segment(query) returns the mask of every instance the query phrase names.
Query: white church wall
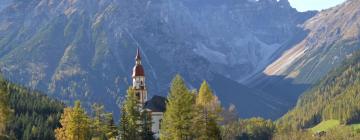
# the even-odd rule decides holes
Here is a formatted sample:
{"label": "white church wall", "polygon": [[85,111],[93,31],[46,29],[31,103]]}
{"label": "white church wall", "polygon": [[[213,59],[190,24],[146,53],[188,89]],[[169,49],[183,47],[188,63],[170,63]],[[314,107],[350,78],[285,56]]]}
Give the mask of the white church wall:
{"label": "white church wall", "polygon": [[153,121],[152,128],[152,132],[154,133],[154,137],[157,138],[161,137],[160,136],[160,126],[161,128],[160,124],[163,117],[163,113],[161,112],[152,112],[152,123]]}

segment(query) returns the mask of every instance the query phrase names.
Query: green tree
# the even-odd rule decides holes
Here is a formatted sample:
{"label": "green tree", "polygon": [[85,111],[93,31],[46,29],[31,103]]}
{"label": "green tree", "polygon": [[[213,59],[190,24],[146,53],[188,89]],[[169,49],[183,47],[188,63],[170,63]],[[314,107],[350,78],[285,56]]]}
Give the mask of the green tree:
{"label": "green tree", "polygon": [[141,139],[141,136],[139,131],[141,130],[141,114],[140,109],[141,109],[139,105],[135,95],[135,92],[130,86],[128,90],[127,89],[127,94],[126,99],[123,106],[122,113],[120,128],[121,128],[121,135],[122,139],[132,139],[136,140]]}
{"label": "green tree", "polygon": [[92,105],[93,119],[92,118],[93,122],[92,120],[93,128],[93,136],[97,137],[102,135],[104,132],[105,127],[104,120],[104,116],[105,112],[104,110],[104,106],[96,103]]}
{"label": "green tree", "polygon": [[105,115],[105,133],[107,138],[110,139],[114,139],[119,135],[118,131],[119,131],[115,124],[113,117],[113,114],[112,113],[108,113],[106,114]]}
{"label": "green tree", "polygon": [[166,105],[167,110],[164,114],[163,118],[162,127],[160,134],[161,140],[186,140],[194,138],[194,132],[191,128],[193,127],[194,110],[195,104],[194,95],[192,95],[186,86],[184,81],[179,74],[173,80],[168,97],[168,101]]}
{"label": "green tree", "polygon": [[105,112],[104,107],[103,105],[97,104],[96,103],[92,105],[93,116],[92,121],[92,126],[93,130],[92,133],[92,138],[95,139],[104,140],[114,138],[116,137],[118,133],[116,132],[118,131],[116,126],[115,126],[112,113],[109,113]]}
{"label": "green tree", "polygon": [[62,126],[62,127],[55,130],[57,140],[87,140],[91,138],[91,124],[90,119],[86,114],[85,110],[81,107],[80,102],[81,101],[76,101],[74,107],[72,108],[69,107],[64,109],[64,113],[62,114],[60,122]]}
{"label": "green tree", "polygon": [[220,129],[218,125],[221,119],[220,114],[222,109],[220,103],[218,99],[213,93],[213,92],[206,81],[204,81],[201,86],[199,92],[199,93],[196,99],[196,107],[197,111],[196,115],[195,120],[196,125],[194,125],[194,130],[196,130],[196,134],[197,139],[202,140],[215,140],[220,139]]}
{"label": "green tree", "polygon": [[124,104],[123,104],[121,108],[121,116],[120,121],[119,134],[121,138],[121,139],[125,139],[130,137],[129,134],[130,134],[129,129],[128,125],[129,126],[127,115],[127,113],[125,109]]}
{"label": "green tree", "polygon": [[239,120],[240,121],[230,123],[226,125],[222,126],[222,139],[237,139],[256,140],[271,140],[275,132],[276,128],[274,124],[271,120],[265,120],[261,118],[249,118],[251,119]]}

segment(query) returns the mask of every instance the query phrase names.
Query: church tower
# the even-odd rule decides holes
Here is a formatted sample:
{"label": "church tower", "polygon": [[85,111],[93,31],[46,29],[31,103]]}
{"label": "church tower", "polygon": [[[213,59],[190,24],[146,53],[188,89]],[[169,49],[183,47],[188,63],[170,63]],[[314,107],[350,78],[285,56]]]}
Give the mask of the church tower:
{"label": "church tower", "polygon": [[132,88],[135,90],[135,94],[137,99],[140,106],[143,107],[143,106],[147,100],[147,91],[145,81],[145,76],[143,67],[141,63],[141,60],[140,51],[138,47],[137,52],[135,59],[136,63],[133,69],[132,80],[133,80],[133,84]]}

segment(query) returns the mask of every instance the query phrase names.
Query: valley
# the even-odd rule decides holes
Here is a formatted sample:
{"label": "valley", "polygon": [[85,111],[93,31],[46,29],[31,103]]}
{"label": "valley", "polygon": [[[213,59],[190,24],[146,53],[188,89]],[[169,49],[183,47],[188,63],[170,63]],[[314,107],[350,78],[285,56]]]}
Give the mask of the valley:
{"label": "valley", "polygon": [[[299,12],[290,6],[288,0],[262,0],[258,1],[240,0],[212,0],[208,1],[172,0],[153,1],[123,0],[76,1],[66,0],[55,1],[49,0],[39,0],[16,1],[3,1],[0,13],[0,65],[3,75],[11,81],[43,92],[70,105],[76,100],[81,100],[88,108],[94,102],[105,104],[106,110],[117,112],[125,95],[125,90],[131,84],[130,75],[135,48],[140,48],[144,56],[143,65],[147,69],[149,94],[166,96],[171,78],[176,74],[181,74],[190,88],[199,87],[202,80],[207,80],[214,88],[216,94],[225,106],[234,104],[243,118],[258,116],[274,119],[279,118],[294,106],[299,96],[311,87],[331,70],[350,57],[359,48],[357,27],[359,23],[358,2],[353,0],[328,10],[320,11]],[[334,19],[341,16],[341,20]],[[121,115],[115,112],[115,116]]]}

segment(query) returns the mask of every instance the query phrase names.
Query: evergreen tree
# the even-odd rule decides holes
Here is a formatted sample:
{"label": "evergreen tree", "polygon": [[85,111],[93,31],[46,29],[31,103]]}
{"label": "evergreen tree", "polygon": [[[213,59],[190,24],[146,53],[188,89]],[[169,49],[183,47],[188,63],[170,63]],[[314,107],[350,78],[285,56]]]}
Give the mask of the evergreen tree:
{"label": "evergreen tree", "polygon": [[120,121],[119,134],[121,138],[121,139],[125,139],[130,137],[129,135],[130,131],[129,133],[129,127],[128,127],[129,125],[127,117],[127,113],[125,109],[124,105],[122,105],[121,110],[121,116]]}
{"label": "evergreen tree", "polygon": [[64,109],[64,113],[62,114],[60,122],[61,123],[62,127],[55,130],[57,140],[87,140],[91,138],[90,120],[83,109],[80,104],[80,101],[76,101],[74,106],[73,108],[69,108],[69,107]]}
{"label": "evergreen tree", "polygon": [[197,111],[196,116],[194,122],[196,123],[194,130],[196,130],[196,134],[197,139],[202,140],[215,140],[220,139],[220,130],[218,124],[220,120],[221,107],[217,97],[215,96],[206,81],[204,81],[201,86],[199,92],[198,96],[196,99],[196,106]]}
{"label": "evergreen tree", "polygon": [[119,132],[118,134],[118,129],[115,124],[113,117],[113,114],[112,113],[108,113],[106,114],[105,115],[105,132],[107,139],[114,139],[118,136]]}
{"label": "evergreen tree", "polygon": [[92,139],[95,140],[102,140],[115,139],[118,134],[118,129],[115,125],[113,118],[113,115],[114,114],[105,112],[104,107],[105,106],[96,103],[92,105],[92,110],[93,114],[92,123]]}
{"label": "evergreen tree", "polygon": [[105,140],[107,139],[106,134],[106,128],[107,128],[106,124],[107,120],[106,115],[109,114],[104,111],[104,106],[96,103],[92,105],[93,118],[92,119],[92,138],[94,139]]}
{"label": "evergreen tree", "polygon": [[194,97],[189,91],[180,75],[178,75],[173,79],[169,95],[168,96],[168,101],[166,105],[167,110],[164,114],[160,136],[162,140],[186,140],[193,139],[194,135],[194,131],[191,129],[193,124],[195,102]]}
{"label": "evergreen tree", "polygon": [[138,104],[138,102],[135,95],[135,92],[130,86],[128,90],[127,89],[127,94],[126,99],[124,103],[122,111],[121,124],[121,135],[122,139],[131,139],[136,140],[141,139],[141,136],[139,131],[141,130],[141,126],[140,125],[142,120],[141,119],[140,107]]}

